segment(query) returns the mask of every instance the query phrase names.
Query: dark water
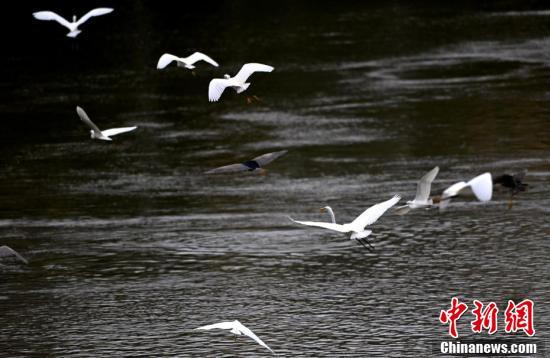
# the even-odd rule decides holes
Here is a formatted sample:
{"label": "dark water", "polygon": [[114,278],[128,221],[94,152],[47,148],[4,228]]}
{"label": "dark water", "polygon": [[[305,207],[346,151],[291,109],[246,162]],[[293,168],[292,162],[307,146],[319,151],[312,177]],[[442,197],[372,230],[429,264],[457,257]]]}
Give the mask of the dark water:
{"label": "dark water", "polygon": [[[67,38],[59,24],[33,21],[30,12],[45,9],[43,4],[20,6],[7,21],[1,81],[0,243],[12,246],[31,261],[27,267],[3,261],[0,267],[0,356],[260,356],[268,351],[245,338],[234,339],[226,332],[196,332],[193,328],[218,321],[239,319],[282,356],[321,356],[418,357],[431,355],[432,343],[446,339],[447,327],[438,323],[439,310],[447,309],[454,294],[472,306],[472,300],[495,301],[503,311],[508,299],[536,301],[535,326],[539,340],[548,339],[550,284],[550,155],[550,11],[535,3],[442,7],[436,3],[414,6],[397,3],[361,6],[351,3],[306,5],[287,2],[251,6],[247,1],[176,9],[147,2],[114,3],[115,13],[89,21],[76,41]],[[486,171],[497,174],[528,169],[529,192],[520,194],[511,210],[507,210],[508,196],[498,195],[488,204],[456,200],[448,212],[416,211],[406,216],[386,215],[372,227],[375,252],[369,253],[342,235],[293,225],[286,216],[320,221],[319,206],[332,205],[339,222],[349,221],[369,206],[400,192],[407,201],[414,196],[416,179],[437,164],[441,167],[433,192]],[[243,97],[227,91],[218,104],[207,103],[208,80],[224,73],[234,74],[243,62],[264,62],[277,68],[273,73],[254,75],[249,93],[262,97],[260,104],[247,105]],[[283,148],[290,153],[269,166],[268,175],[204,176],[204,170]],[[185,55],[199,49],[221,63],[220,70],[201,65],[196,75],[175,66],[158,72],[154,65],[163,52]],[[101,128],[138,125],[139,130],[116,138],[112,143],[92,141],[73,109],[80,104]],[[460,321],[459,332],[468,337],[470,312]],[[71,5],[51,9],[69,17]],[[78,16],[91,7],[105,4],[79,4]],[[19,33],[14,24],[26,25]]]}

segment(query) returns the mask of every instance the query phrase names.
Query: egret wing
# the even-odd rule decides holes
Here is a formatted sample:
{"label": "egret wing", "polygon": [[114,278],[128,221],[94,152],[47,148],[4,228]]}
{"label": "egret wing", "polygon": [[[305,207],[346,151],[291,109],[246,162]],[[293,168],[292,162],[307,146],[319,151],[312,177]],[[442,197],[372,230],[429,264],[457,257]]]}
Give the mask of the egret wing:
{"label": "egret wing", "polygon": [[71,23],[59,15],[51,11],[40,11],[38,12],[33,13],[34,18],[41,20],[49,21],[53,20],[66,27],[71,30]]}
{"label": "egret wing", "polygon": [[275,353],[271,348],[267,346],[264,342],[249,329],[243,325],[238,321],[235,322],[236,328],[240,331],[245,335],[251,338],[259,344],[270,351],[270,352]]}
{"label": "egret wing", "polygon": [[467,187],[468,187],[468,183],[462,181],[454,184],[449,187],[443,191],[442,195],[442,199],[445,199],[457,196],[461,190],[462,190]]}
{"label": "egret wing", "polygon": [[91,18],[92,17],[98,16],[110,13],[114,10],[111,8],[97,8],[90,11],[83,16],[76,22],[77,26],[77,27],[81,25]]}
{"label": "egret wing", "polygon": [[260,166],[261,167],[268,164],[283,155],[287,153],[287,150],[282,150],[284,151],[280,151],[264,154],[255,158],[253,158],[253,161],[256,161]]}
{"label": "egret wing", "polygon": [[0,257],[3,257],[14,256],[19,260],[26,264],[28,264],[28,261],[24,258],[17,252],[8,246],[4,246],[6,245],[0,247]]}
{"label": "egret wing", "polygon": [[311,226],[323,228],[343,233],[346,233],[350,231],[343,226],[343,225],[331,223],[323,222],[301,221],[293,220],[290,216],[289,219],[296,223],[308,226]]}
{"label": "egret wing", "polygon": [[196,328],[198,330],[202,330],[221,329],[230,329],[234,328],[234,324],[235,325],[233,321],[229,322],[222,322],[214,324],[203,326]]}
{"label": "egret wing", "polygon": [[181,59],[176,56],[166,53],[160,57],[158,62],[157,65],[157,69],[162,69],[164,68],[173,61],[181,61]]}
{"label": "egret wing", "polygon": [[95,133],[99,135],[102,134],[101,130],[91,121],[86,113],[81,107],[77,106],[76,109],[77,113],[82,121],[88,125]]}
{"label": "egret wing", "polygon": [[478,200],[483,201],[487,201],[491,200],[493,189],[493,183],[491,174],[487,172],[476,177],[469,181],[468,184],[471,188]]}
{"label": "egret wing", "polygon": [[428,200],[430,195],[431,184],[437,175],[439,171],[439,167],[437,166],[427,173],[422,177],[417,185],[417,190],[416,195],[414,200],[417,201],[424,202]]}
{"label": "egret wing", "polygon": [[353,227],[358,231],[362,231],[367,226],[372,224],[378,220],[384,213],[398,202],[402,198],[398,195],[394,195],[391,199],[374,205],[367,209],[349,225]]}
{"label": "egret wing", "polygon": [[224,173],[239,172],[247,170],[251,169],[250,168],[243,164],[230,164],[232,165],[228,165],[216,168],[205,172],[205,174],[213,174]]}
{"label": "egret wing", "polygon": [[208,97],[210,102],[214,102],[218,101],[224,91],[230,84],[228,79],[213,79],[212,81],[211,79],[209,86]]}
{"label": "egret wing", "polygon": [[254,72],[269,72],[273,71],[274,67],[266,65],[257,63],[248,63],[244,65],[243,66],[239,72],[233,77],[236,79],[240,82],[244,83]]}
{"label": "egret wing", "polygon": [[396,207],[394,211],[399,215],[404,215],[408,213],[411,209],[409,205],[407,204],[408,205],[404,205],[397,207]]}
{"label": "egret wing", "polygon": [[208,56],[200,52],[196,52],[186,58],[184,60],[190,64],[193,64],[198,61],[203,61],[207,62],[216,67],[219,67],[218,63]]}
{"label": "egret wing", "polygon": [[131,126],[133,127],[128,127],[114,128],[102,131],[102,134],[107,137],[110,137],[119,134],[135,130],[138,127],[136,126]]}

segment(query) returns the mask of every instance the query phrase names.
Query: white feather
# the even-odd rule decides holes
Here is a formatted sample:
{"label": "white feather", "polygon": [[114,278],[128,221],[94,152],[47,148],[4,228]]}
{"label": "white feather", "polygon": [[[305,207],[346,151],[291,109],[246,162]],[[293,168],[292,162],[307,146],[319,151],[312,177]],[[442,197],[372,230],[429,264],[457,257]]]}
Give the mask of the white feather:
{"label": "white feather", "polygon": [[90,11],[83,16],[77,21],[76,20],[76,25],[77,27],[81,25],[91,18],[92,17],[98,16],[110,13],[115,9],[109,8],[97,8]]}
{"label": "white feather", "polygon": [[105,130],[101,132],[104,136],[109,137],[119,134],[135,130],[137,127],[138,126],[133,126],[131,127],[114,128],[106,130]]}
{"label": "white feather", "polygon": [[33,13],[34,18],[38,19],[39,20],[49,21],[53,20],[66,27],[70,30],[72,31],[73,29],[73,24],[68,21],[59,15],[51,11],[41,11]]}

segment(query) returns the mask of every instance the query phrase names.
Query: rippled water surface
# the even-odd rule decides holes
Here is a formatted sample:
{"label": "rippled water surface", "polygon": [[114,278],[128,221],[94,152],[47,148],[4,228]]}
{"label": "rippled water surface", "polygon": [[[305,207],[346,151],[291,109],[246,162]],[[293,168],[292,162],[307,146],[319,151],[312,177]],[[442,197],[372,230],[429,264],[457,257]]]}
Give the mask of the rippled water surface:
{"label": "rippled water surface", "polygon": [[[76,40],[67,39],[60,25],[32,20],[30,12],[43,9],[44,4],[23,5],[13,11],[1,79],[0,245],[9,245],[31,261],[28,266],[0,260],[0,356],[261,356],[269,352],[244,337],[234,340],[226,331],[197,332],[194,328],[219,321],[239,319],[282,356],[430,357],[433,343],[447,338],[447,328],[438,322],[439,310],[448,308],[453,295],[470,304],[474,299],[496,302],[503,311],[508,300],[534,299],[537,338],[549,339],[550,261],[550,11],[535,7],[477,8],[395,4],[359,7],[352,3],[306,5],[288,1],[273,7],[242,2],[206,7],[172,9],[146,1],[114,3],[115,13],[89,22]],[[519,194],[508,210],[509,195],[497,193],[489,204],[457,199],[446,213],[423,209],[401,217],[389,212],[372,226],[373,253],[337,233],[297,226],[286,217],[328,221],[317,209],[330,204],[339,222],[349,222],[366,208],[399,192],[406,201],[413,198],[417,179],[437,164],[442,169],[431,189],[437,194],[452,183],[489,171],[495,175],[528,169],[529,192]],[[207,84],[212,77],[235,73],[243,62],[260,62],[274,65],[274,73],[253,75],[249,93],[261,97],[260,103],[247,104],[244,96],[227,91],[219,103],[207,103]],[[202,173],[211,168],[285,148],[289,153],[271,164],[265,177],[255,174],[207,176]],[[163,51],[184,55],[196,50],[208,53],[221,64],[219,70],[203,64],[194,75],[181,68],[154,69]],[[136,125],[139,129],[108,142],[92,141],[73,109],[80,104],[101,128]],[[460,321],[459,332],[468,337],[470,317]],[[53,9],[69,17],[72,5]],[[75,9],[80,15],[96,3]],[[17,34],[16,23],[26,27]]]}

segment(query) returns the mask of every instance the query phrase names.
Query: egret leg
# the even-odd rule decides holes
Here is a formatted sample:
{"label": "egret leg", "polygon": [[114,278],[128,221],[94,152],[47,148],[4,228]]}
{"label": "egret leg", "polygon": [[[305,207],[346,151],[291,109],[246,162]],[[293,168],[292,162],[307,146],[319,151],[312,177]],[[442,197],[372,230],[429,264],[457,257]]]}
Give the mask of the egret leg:
{"label": "egret leg", "polygon": [[356,239],[356,241],[357,241],[369,251],[373,251],[360,239]]}
{"label": "egret leg", "polygon": [[374,250],[374,248],[369,241],[365,238],[364,240],[368,245],[371,249],[373,252]]}

